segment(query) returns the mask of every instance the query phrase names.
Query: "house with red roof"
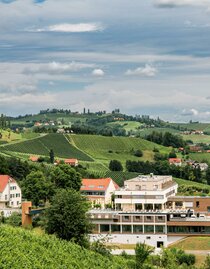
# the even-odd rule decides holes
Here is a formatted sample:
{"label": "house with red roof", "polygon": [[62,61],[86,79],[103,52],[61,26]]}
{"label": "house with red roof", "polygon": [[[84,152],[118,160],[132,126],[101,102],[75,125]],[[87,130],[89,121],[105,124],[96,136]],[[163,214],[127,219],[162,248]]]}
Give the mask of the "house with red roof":
{"label": "house with red roof", "polygon": [[112,193],[120,187],[110,178],[101,178],[99,179],[82,179],[82,185],[80,190],[83,195],[86,195],[91,202],[93,207],[100,205],[100,207],[104,208],[106,204],[111,204],[112,200]]}
{"label": "house with red roof", "polygon": [[169,158],[169,160],[168,160],[170,165],[172,165],[172,164],[177,166],[181,166],[182,164],[182,159],[180,158]]}
{"label": "house with red roof", "polygon": [[79,162],[78,163],[78,159],[66,159],[64,160],[65,164],[67,164],[74,167],[78,166]]}
{"label": "house with red roof", "polygon": [[33,162],[38,162],[39,158],[39,156],[31,156],[30,155],[29,160]]}
{"label": "house with red roof", "polygon": [[21,205],[21,201],[22,197],[21,190],[18,184],[15,179],[14,179],[8,175],[0,175],[0,207],[3,208],[8,207],[15,208],[19,208]]}

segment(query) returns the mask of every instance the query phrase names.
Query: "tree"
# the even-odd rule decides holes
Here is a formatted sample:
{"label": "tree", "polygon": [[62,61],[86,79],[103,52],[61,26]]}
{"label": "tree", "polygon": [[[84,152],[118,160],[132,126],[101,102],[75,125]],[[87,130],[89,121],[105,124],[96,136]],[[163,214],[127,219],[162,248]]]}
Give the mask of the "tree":
{"label": "tree", "polygon": [[32,171],[23,181],[21,185],[23,193],[23,197],[33,202],[34,205],[38,206],[38,205],[41,199],[42,200],[45,202],[48,198],[49,199],[53,192],[53,187],[51,182],[44,176],[43,172],[39,171]]}
{"label": "tree", "polygon": [[54,168],[50,175],[51,179],[51,180],[55,185],[56,188],[65,188],[63,189],[69,188],[79,191],[80,189],[82,180],[81,177],[80,173],[76,172],[76,170],[66,164],[62,164]]}
{"label": "tree", "polygon": [[176,153],[174,149],[173,148],[171,152],[170,152],[168,157],[171,158],[177,158],[177,157]]}
{"label": "tree", "polygon": [[139,150],[135,150],[134,155],[134,156],[138,157],[142,157],[143,155],[143,154],[142,150],[138,149]]}
{"label": "tree", "polygon": [[143,268],[143,265],[144,263],[151,253],[153,253],[154,250],[155,249],[149,246],[144,243],[137,243],[135,248],[136,260],[136,265],[138,269]]}
{"label": "tree", "polygon": [[208,169],[206,171],[206,176],[207,184],[210,185],[210,167],[208,167]]}
{"label": "tree", "polygon": [[112,171],[123,171],[123,167],[120,161],[116,160],[111,160],[109,164],[109,169]]}
{"label": "tree", "polygon": [[49,153],[50,159],[50,163],[54,164],[54,152],[52,148]]}
{"label": "tree", "polygon": [[52,200],[51,206],[46,210],[46,217],[47,221],[46,226],[46,231],[50,234],[56,234],[60,238],[67,240],[72,240],[81,245],[85,245],[87,242],[86,235],[91,232],[91,225],[87,213],[90,205],[86,198],[79,193],[74,190],[69,189],[65,190],[63,189],[58,191]]}

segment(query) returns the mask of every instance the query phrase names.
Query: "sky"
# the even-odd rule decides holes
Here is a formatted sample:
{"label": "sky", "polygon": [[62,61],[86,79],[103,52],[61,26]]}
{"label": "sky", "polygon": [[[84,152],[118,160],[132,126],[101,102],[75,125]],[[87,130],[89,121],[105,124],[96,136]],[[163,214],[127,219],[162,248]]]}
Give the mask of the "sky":
{"label": "sky", "polygon": [[37,113],[40,109],[53,108],[63,108],[82,112],[84,107],[93,111],[105,110],[110,111],[116,108],[120,108],[121,112],[133,115],[138,114],[145,114],[175,122],[187,122],[191,120],[195,121],[210,122],[210,0],[70,0],[0,0],[0,112],[12,116],[29,113]]}

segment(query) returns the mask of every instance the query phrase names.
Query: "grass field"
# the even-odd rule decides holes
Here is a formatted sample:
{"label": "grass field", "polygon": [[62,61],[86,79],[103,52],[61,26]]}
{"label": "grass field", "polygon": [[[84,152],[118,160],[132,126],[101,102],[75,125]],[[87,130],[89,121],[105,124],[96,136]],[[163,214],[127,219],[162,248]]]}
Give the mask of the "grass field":
{"label": "grass field", "polygon": [[141,123],[133,121],[117,121],[109,123],[108,122],[107,126],[110,126],[114,127],[115,125],[119,125],[128,133],[129,131],[133,131],[136,132],[139,126],[140,127],[142,125]]}
{"label": "grass field", "polygon": [[210,163],[210,153],[190,153],[189,155],[190,159],[200,162],[206,161]]}
{"label": "grass field", "polygon": [[183,127],[181,128],[186,128],[188,130],[199,130],[206,131],[210,130],[210,123],[170,123],[170,125],[178,127],[177,126]]}
{"label": "grass field", "polygon": [[2,133],[2,139],[1,137],[0,142],[4,143],[5,142],[10,142],[20,140],[22,139],[22,135],[11,131],[10,132],[5,130],[0,130],[1,135]]}
{"label": "grass field", "polygon": [[210,190],[210,185],[205,184],[192,181],[182,179],[178,178],[173,178],[177,183],[180,187],[181,185],[192,186],[196,186],[200,188],[206,188]]}
{"label": "grass field", "polygon": [[171,245],[171,247],[182,248],[180,249],[189,250],[209,250],[210,252],[210,238],[206,236],[201,237],[195,236],[191,236],[176,243]]}
{"label": "grass field", "polygon": [[138,133],[141,137],[145,137],[145,136],[150,134],[155,131],[156,132],[163,132],[161,133],[169,132],[173,134],[179,134],[180,132],[181,131],[171,128],[145,128],[140,130],[139,129]]}
{"label": "grass field", "polygon": [[[120,160],[123,164],[127,160],[142,160],[146,161],[147,160],[152,161],[154,156],[153,149],[157,148],[163,153],[169,153],[170,149],[145,140],[139,138],[119,137],[108,137],[92,135],[70,135],[70,140],[74,146],[74,144],[81,150],[89,154],[93,158],[99,160],[107,165],[109,161],[115,159]],[[140,148],[143,152],[143,157],[140,158],[135,156],[132,151]]]}
{"label": "grass field", "polygon": [[195,135],[191,134],[193,135],[182,135],[183,139],[186,140],[192,140],[194,144],[195,143],[205,143],[210,144],[210,135],[197,135],[193,134]]}
{"label": "grass field", "polygon": [[11,152],[15,152],[31,154],[47,156],[49,156],[49,153],[50,149],[53,149],[56,157],[65,158],[77,158],[80,160],[88,161],[92,161],[92,159],[87,155],[83,152],[71,145],[64,135],[60,134],[48,134],[48,135],[33,139],[4,146],[3,144],[0,148],[4,151]]}

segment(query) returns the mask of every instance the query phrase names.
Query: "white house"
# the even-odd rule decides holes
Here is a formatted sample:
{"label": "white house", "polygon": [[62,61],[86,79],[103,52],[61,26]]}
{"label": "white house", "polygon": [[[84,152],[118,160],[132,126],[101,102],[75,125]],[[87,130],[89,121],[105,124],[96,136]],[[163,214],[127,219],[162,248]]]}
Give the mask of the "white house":
{"label": "white house", "polygon": [[118,190],[119,186],[110,178],[101,178],[99,179],[82,179],[82,185],[80,190],[82,194],[87,196],[90,201],[92,202],[92,206],[99,205],[103,208],[105,207],[105,205],[109,204],[113,201],[111,201],[112,195],[117,188]]}
{"label": "white house", "polygon": [[0,175],[0,208],[10,207],[13,208],[19,208],[21,205],[21,201],[22,197],[21,190],[15,179],[14,179],[8,175]]}

